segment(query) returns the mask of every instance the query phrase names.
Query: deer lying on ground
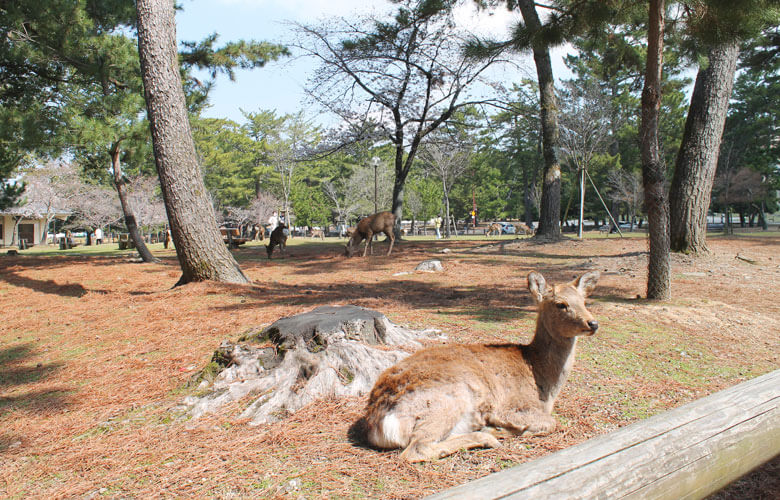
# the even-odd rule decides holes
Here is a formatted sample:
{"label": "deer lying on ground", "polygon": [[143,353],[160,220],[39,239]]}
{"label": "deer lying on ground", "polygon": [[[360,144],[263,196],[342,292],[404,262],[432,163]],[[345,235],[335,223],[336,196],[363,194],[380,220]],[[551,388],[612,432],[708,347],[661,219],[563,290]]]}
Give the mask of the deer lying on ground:
{"label": "deer lying on ground", "polygon": [[286,247],[287,236],[285,233],[286,226],[284,224],[280,224],[272,231],[269,237],[269,243],[266,247],[268,258],[270,259],[274,249],[277,246],[279,246],[281,255],[284,255],[284,251]]}
{"label": "deer lying on ground", "polygon": [[527,225],[523,223],[520,223],[515,225],[515,230],[516,234],[520,234],[522,232],[523,235],[534,235],[534,229],[532,229]]}
{"label": "deer lying on ground", "polygon": [[311,237],[314,238],[319,238],[323,240],[324,240],[324,230],[320,229],[312,229],[311,232]]}
{"label": "deer lying on ground", "polygon": [[500,224],[496,223],[492,223],[489,227],[485,234],[487,238],[487,236],[494,235],[494,234],[500,236],[502,232],[502,228]]}
{"label": "deer lying on ground", "polygon": [[401,457],[413,463],[448,456],[462,449],[501,446],[496,435],[545,434],[555,429],[556,421],[551,415],[554,403],[573,365],[577,335],[594,335],[599,326],[585,306],[585,298],[595,287],[600,274],[594,270],[569,283],[549,287],[540,273],[532,272],[528,275],[528,288],[537,306],[538,314],[535,335],[530,344],[462,345],[440,346],[424,349],[401,361],[381,374],[370,394],[365,417],[366,437],[371,444],[382,449],[404,448]]}
{"label": "deer lying on ground", "polygon": [[373,256],[373,249],[371,245],[374,234],[384,233],[390,240],[390,245],[387,254],[389,257],[393,247],[395,238],[393,230],[395,223],[395,216],[390,212],[385,211],[363,218],[355,228],[345,248],[345,254],[350,257],[359,246],[361,242],[365,239],[366,243],[363,254],[364,258],[369,248],[371,249],[371,253]]}

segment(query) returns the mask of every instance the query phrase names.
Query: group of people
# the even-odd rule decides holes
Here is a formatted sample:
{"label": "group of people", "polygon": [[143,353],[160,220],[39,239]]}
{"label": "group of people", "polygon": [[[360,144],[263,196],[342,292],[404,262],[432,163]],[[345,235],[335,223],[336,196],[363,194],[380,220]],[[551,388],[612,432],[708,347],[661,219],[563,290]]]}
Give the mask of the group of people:
{"label": "group of people", "polygon": [[[285,216],[283,215],[279,216],[277,211],[273,211],[272,215],[270,216],[268,221],[269,227],[269,234],[275,230],[279,225],[286,225]],[[288,227],[284,229],[284,234],[289,237],[289,229]]]}

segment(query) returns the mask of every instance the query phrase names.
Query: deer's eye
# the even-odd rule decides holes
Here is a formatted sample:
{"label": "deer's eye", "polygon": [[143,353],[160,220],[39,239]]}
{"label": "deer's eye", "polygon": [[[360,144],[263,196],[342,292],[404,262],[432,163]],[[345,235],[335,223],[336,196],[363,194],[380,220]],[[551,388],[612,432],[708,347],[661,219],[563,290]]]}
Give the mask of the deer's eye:
{"label": "deer's eye", "polygon": [[556,307],[560,309],[564,310],[568,308],[567,304],[563,303],[556,303]]}

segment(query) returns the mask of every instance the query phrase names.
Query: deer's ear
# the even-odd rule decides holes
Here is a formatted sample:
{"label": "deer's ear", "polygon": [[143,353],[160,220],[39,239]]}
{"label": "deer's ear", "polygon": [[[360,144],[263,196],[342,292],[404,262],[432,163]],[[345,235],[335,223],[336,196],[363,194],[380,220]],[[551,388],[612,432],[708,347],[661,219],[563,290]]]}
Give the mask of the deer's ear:
{"label": "deer's ear", "polygon": [[600,277],[600,273],[597,271],[591,271],[581,276],[575,280],[574,285],[583,296],[587,297],[595,288]]}
{"label": "deer's ear", "polygon": [[528,288],[536,304],[542,302],[543,297],[547,290],[546,282],[542,275],[536,272],[531,272],[528,276]]}

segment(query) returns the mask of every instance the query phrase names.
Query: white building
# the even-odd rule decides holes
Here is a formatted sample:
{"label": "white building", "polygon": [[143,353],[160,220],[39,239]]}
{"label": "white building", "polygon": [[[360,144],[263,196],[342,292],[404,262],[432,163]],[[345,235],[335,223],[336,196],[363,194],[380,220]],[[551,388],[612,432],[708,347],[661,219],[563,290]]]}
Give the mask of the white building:
{"label": "white building", "polygon": [[72,214],[68,211],[50,208],[31,203],[23,206],[11,207],[0,211],[0,246],[18,246],[21,240],[25,240],[28,246],[44,243],[44,239],[48,224],[55,219],[64,220]]}

